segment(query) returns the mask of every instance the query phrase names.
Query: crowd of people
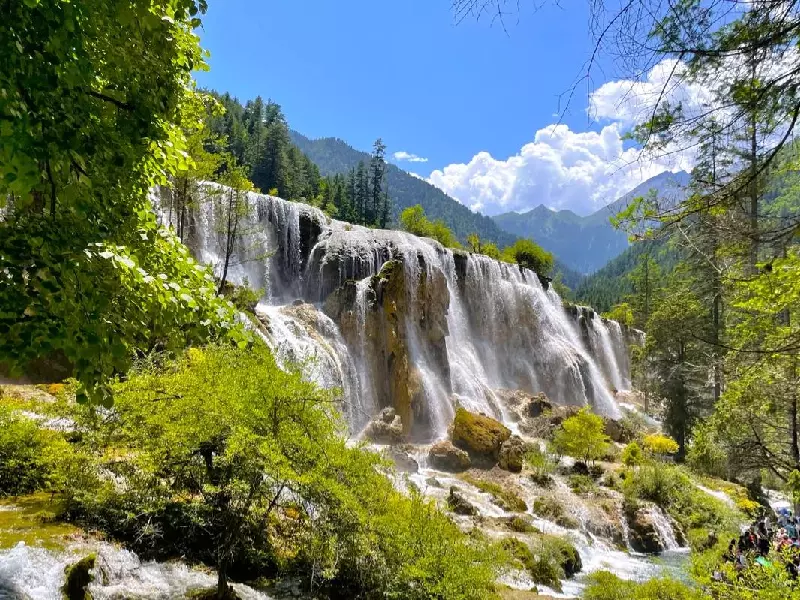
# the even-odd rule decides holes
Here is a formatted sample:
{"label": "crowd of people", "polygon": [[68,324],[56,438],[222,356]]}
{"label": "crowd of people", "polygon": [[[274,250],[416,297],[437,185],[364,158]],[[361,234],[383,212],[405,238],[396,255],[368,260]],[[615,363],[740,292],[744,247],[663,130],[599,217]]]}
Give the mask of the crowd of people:
{"label": "crowd of people", "polygon": [[786,509],[777,513],[775,520],[764,517],[759,519],[741,533],[739,537],[731,540],[724,557],[726,561],[733,563],[736,570],[741,571],[756,563],[765,567],[771,565],[776,557],[780,557],[785,564],[788,572],[792,579],[797,579],[800,568],[800,518],[793,515]]}

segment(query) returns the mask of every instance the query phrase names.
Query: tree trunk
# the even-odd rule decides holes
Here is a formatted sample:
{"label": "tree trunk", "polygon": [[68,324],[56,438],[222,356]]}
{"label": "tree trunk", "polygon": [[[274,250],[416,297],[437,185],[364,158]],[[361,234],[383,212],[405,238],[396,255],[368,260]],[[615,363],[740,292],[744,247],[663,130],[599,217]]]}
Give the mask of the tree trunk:
{"label": "tree trunk", "polygon": [[228,582],[226,569],[227,569],[226,561],[223,559],[219,561],[218,568],[217,597],[220,600],[224,600],[228,595]]}

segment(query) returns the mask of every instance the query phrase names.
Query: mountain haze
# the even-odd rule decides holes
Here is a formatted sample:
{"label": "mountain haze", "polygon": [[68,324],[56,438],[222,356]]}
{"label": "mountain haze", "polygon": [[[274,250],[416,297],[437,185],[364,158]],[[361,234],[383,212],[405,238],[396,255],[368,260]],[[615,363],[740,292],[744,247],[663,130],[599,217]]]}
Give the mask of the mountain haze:
{"label": "mountain haze", "polygon": [[555,211],[542,205],[524,213],[509,212],[493,217],[498,226],[507,232],[518,236],[531,238],[547,250],[560,258],[566,265],[583,273],[591,273],[601,268],[628,248],[629,244],[626,232],[615,230],[608,219],[622,210],[635,198],[644,195],[653,190],[661,196],[683,197],[683,190],[689,181],[689,174],[684,172],[673,173],[665,172],[646,181],[614,202],[590,215],[582,217],[569,210]]}

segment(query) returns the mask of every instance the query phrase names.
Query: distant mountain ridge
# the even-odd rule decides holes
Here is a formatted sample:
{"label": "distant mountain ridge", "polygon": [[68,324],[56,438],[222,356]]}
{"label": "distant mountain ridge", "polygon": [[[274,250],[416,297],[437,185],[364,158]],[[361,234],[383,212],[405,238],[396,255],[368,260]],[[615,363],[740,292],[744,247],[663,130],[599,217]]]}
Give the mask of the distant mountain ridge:
{"label": "distant mountain ridge", "polygon": [[[469,233],[477,233],[483,241],[492,242],[502,248],[511,245],[519,236],[504,230],[490,217],[474,212],[433,185],[389,163],[387,167],[387,188],[392,201],[392,222],[397,223],[400,214],[405,208],[420,204],[429,218],[443,220],[460,240],[464,241]],[[361,161],[369,163],[370,154],[355,149],[339,138],[324,138],[313,140],[295,131],[290,131],[291,141],[316,165],[323,176],[347,172]],[[555,271],[561,273],[563,282],[573,290],[581,281],[582,275],[567,265],[556,255]]]}
{"label": "distant mountain ridge", "polygon": [[627,233],[615,230],[608,219],[622,210],[635,198],[654,190],[661,196],[671,196],[679,200],[684,196],[690,177],[686,172],[665,172],[645,181],[630,192],[603,208],[584,218],[569,210],[555,211],[542,205],[524,213],[509,212],[493,217],[495,223],[506,232],[522,237],[530,238],[555,255],[569,267],[585,274],[593,273],[624,252],[629,246]]}

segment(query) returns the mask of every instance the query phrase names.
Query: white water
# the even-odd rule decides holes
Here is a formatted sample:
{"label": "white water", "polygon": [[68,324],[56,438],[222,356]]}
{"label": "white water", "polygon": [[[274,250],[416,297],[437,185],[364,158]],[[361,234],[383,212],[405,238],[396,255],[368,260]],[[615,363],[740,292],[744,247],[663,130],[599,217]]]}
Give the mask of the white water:
{"label": "white water", "polygon": [[[398,231],[374,230],[332,220],[313,207],[258,194],[249,194],[250,214],[241,228],[228,271],[230,281],[265,289],[262,310],[270,321],[270,343],[284,362],[299,361],[311,380],[344,390],[345,411],[354,434],[382,407],[394,405],[387,367],[390,358],[381,357],[367,328],[377,309],[370,281],[388,259],[402,260],[405,277],[406,309],[402,329],[409,360],[421,384],[421,400],[415,408],[413,436],[418,440],[443,438],[457,402],[503,420],[503,410],[493,391],[499,388],[521,389],[533,393],[542,391],[559,404],[592,405],[596,411],[615,418],[620,414],[612,390],[628,389],[630,380],[626,343],[618,323],[604,321],[585,308],[568,314],[554,290],[545,289],[534,272],[477,255],[453,252],[432,241]],[[200,212],[190,215],[187,241],[197,256],[221,274],[224,252],[221,217],[208,202]],[[323,314],[325,300],[337,289],[344,290],[349,279],[356,281],[355,292],[346,306],[350,332]],[[292,311],[296,299],[312,304],[319,318],[310,318],[307,309],[300,323]],[[160,211],[162,222],[170,221],[170,213]]]}
{"label": "white water", "polygon": [[[61,600],[61,587],[65,580],[64,568],[92,552],[98,553],[94,571],[95,581],[87,587],[96,600],[112,600],[122,598],[134,598],[168,600],[184,598],[187,592],[217,586],[215,573],[196,570],[178,562],[160,563],[152,561],[142,561],[133,553],[107,543],[98,543],[76,547],[66,551],[56,552],[20,543],[12,549],[0,550],[0,600]],[[244,600],[269,600],[269,596],[243,585],[235,584],[234,588]]]}

